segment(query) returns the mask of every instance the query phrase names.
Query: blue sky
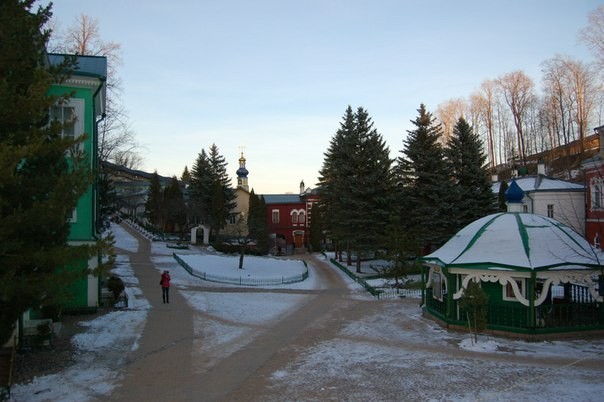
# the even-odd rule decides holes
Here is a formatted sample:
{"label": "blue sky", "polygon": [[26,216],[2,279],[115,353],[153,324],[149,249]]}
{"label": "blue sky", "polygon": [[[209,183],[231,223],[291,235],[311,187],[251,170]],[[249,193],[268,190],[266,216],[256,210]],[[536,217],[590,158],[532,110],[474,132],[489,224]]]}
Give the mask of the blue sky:
{"label": "blue sky", "polygon": [[438,105],[452,98],[467,97],[484,81],[520,69],[540,83],[542,62],[561,53],[586,62],[593,60],[586,47],[577,40],[578,31],[587,25],[587,14],[603,2],[590,0],[410,1],[353,0],[295,1],[161,0],[110,0],[106,1],[56,0],[53,6],[54,18],[62,29],[70,26],[81,13],[99,19],[102,39],[121,43],[124,63],[118,71],[123,83],[123,100],[142,148],[143,169],[168,176],[181,174],[185,166],[191,168],[200,151],[215,143],[228,162],[229,173],[235,176],[240,149],[244,147],[251,188],[262,194],[297,192],[301,180],[313,188],[327,148],[348,105],[366,108],[390,149],[392,158],[397,157],[421,102],[433,113]]}

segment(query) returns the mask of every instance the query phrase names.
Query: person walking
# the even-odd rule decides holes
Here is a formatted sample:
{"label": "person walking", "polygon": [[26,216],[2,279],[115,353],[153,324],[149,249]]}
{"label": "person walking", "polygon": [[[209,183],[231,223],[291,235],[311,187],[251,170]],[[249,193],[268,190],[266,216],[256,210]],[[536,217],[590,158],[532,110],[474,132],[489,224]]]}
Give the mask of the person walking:
{"label": "person walking", "polygon": [[168,303],[169,305],[169,294],[170,284],[171,278],[169,274],[169,271],[165,270],[161,275],[160,284],[162,288],[162,293],[163,303]]}

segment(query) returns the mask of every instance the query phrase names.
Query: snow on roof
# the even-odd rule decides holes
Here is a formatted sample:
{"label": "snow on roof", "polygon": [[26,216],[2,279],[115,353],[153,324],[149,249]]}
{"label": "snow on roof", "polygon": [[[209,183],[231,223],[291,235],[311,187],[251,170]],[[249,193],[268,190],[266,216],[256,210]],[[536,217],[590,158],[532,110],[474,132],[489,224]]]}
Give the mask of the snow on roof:
{"label": "snow on roof", "polygon": [[477,220],[462,229],[437,251],[420,259],[426,262],[445,266],[484,269],[509,268],[517,270],[586,269],[600,268],[600,252],[595,250],[585,239],[566,226],[552,219],[543,216],[525,213],[498,213]]}
{"label": "snow on roof", "polygon": [[[552,178],[542,175],[538,175],[536,176],[528,176],[517,178],[515,180],[519,187],[525,192],[552,191],[584,191],[585,189],[584,185],[562,180]],[[492,190],[494,193],[498,193],[500,188],[501,182],[497,182],[492,184]]]}

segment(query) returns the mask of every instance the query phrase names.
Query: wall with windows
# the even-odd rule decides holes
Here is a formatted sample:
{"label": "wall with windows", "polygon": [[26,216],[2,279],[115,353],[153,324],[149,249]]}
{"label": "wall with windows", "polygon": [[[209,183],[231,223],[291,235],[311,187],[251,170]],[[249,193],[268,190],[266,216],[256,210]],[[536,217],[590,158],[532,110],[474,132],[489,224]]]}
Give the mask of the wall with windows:
{"label": "wall with windows", "polygon": [[[77,138],[85,138],[80,148],[89,156],[88,163],[92,172],[96,155],[93,151],[96,145],[95,138],[93,110],[93,88],[74,88],[70,86],[56,85],[51,87],[49,94],[60,97],[66,94],[72,94],[70,99],[63,103],[57,102],[49,112],[49,118],[60,122],[69,121],[73,122],[64,129],[63,136]],[[95,232],[95,187],[91,184],[88,191],[80,198],[70,220],[71,228],[69,241],[79,241],[92,240]]]}
{"label": "wall with windows", "polygon": [[604,233],[604,170],[599,160],[587,165],[584,170],[587,189],[586,190],[586,217],[585,221],[586,223],[585,238],[593,245],[599,243]]}

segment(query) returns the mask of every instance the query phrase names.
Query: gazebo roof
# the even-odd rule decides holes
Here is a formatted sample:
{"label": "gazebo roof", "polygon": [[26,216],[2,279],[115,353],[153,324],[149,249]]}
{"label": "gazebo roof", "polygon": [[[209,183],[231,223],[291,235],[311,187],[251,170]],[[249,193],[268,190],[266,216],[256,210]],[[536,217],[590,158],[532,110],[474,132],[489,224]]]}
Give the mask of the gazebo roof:
{"label": "gazebo roof", "polygon": [[571,229],[553,219],[538,215],[525,213],[500,213],[487,216],[477,220],[462,229],[437,251],[420,259],[421,261],[441,266],[493,270],[571,270],[600,268],[601,252],[595,249],[583,238]]}

